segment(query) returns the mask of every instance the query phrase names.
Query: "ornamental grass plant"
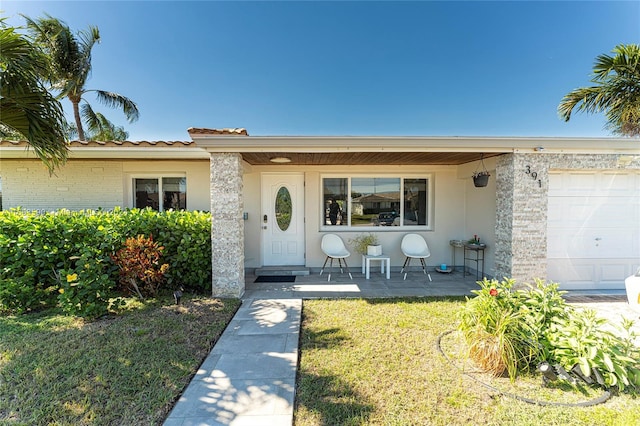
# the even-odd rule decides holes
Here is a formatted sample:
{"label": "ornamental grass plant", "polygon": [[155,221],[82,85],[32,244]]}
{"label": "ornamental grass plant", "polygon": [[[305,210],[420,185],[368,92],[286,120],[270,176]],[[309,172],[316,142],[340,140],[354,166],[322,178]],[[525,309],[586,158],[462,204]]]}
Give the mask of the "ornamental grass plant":
{"label": "ornamental grass plant", "polygon": [[478,296],[468,299],[459,314],[460,320],[459,330],[463,333],[468,346],[468,355],[483,370],[499,376],[506,372],[513,381],[519,369],[526,369],[535,355],[536,345],[529,345],[529,334],[524,317],[525,311],[520,309],[522,299],[519,293],[511,291],[515,281],[507,278],[501,282],[485,280],[479,282],[481,289],[472,291]]}
{"label": "ornamental grass plant", "polygon": [[526,289],[514,290],[515,280],[505,279],[501,281],[485,279],[479,283],[481,289],[472,291],[477,297],[468,298],[458,315],[460,320],[458,330],[463,334],[468,350],[468,356],[479,368],[496,376],[507,373],[512,381],[521,373],[530,371],[544,362],[586,378],[586,384],[623,390],[627,387],[640,388],[640,349],[633,344],[636,335],[632,332],[633,321],[625,320],[622,328],[616,333],[604,329],[606,321],[597,317],[592,309],[579,310],[567,304],[562,297],[563,292],[558,290],[558,284],[536,280],[535,287],[531,286]]}

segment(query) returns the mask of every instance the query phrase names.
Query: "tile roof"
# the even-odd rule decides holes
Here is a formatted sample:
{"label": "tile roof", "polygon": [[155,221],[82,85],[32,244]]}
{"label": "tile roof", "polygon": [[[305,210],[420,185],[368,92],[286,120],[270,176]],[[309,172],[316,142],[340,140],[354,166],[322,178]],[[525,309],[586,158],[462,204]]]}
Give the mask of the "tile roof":
{"label": "tile roof", "polygon": [[[69,148],[78,147],[169,147],[173,146],[178,147],[196,146],[193,141],[80,141],[76,140],[69,142]],[[0,140],[0,147],[6,146],[23,147],[28,147],[29,145],[26,141]]]}
{"label": "tile roof", "polygon": [[190,135],[195,135],[193,134],[202,135],[209,135],[232,136],[249,136],[247,130],[244,128],[228,128],[218,129],[200,128],[196,128],[192,127],[187,130]]}

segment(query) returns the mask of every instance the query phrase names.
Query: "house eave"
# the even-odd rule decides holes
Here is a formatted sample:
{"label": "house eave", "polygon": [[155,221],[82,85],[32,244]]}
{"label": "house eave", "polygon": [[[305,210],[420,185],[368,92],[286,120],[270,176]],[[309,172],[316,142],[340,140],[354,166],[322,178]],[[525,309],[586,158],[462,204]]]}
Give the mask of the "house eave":
{"label": "house eave", "polygon": [[624,138],[564,138],[542,137],[468,137],[384,136],[379,137],[351,136],[248,136],[244,137],[230,136],[212,136],[191,134],[192,138],[196,145],[210,152],[282,152],[315,153],[374,152],[458,152],[510,153],[514,152],[559,153],[613,153],[640,154],[640,140]]}

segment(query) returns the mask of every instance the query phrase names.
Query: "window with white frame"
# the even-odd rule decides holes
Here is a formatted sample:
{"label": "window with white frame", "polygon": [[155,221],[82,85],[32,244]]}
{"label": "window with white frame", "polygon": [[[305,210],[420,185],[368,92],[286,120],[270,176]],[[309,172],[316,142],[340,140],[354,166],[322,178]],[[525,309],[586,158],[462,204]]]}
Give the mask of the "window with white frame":
{"label": "window with white frame", "polygon": [[330,227],[334,226],[357,227],[419,227],[430,228],[431,207],[430,196],[430,176],[382,176],[376,177],[364,176],[322,177],[322,199],[324,207],[322,226]]}
{"label": "window with white frame", "polygon": [[148,207],[158,211],[172,210],[182,210],[186,209],[186,177],[153,177],[146,176],[142,177],[133,177],[133,203],[134,207],[142,209]]}

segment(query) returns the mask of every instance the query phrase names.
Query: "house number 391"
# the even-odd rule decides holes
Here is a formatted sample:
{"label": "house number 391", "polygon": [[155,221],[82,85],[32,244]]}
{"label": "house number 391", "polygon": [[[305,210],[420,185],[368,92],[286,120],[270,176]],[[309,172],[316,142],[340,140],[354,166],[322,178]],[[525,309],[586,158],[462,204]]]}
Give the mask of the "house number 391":
{"label": "house number 391", "polygon": [[540,188],[542,185],[541,179],[538,179],[538,173],[534,171],[531,170],[531,166],[529,164],[526,168],[525,173],[531,176],[532,179],[537,181],[538,184]]}

